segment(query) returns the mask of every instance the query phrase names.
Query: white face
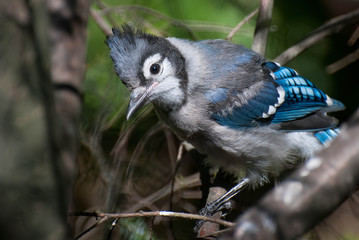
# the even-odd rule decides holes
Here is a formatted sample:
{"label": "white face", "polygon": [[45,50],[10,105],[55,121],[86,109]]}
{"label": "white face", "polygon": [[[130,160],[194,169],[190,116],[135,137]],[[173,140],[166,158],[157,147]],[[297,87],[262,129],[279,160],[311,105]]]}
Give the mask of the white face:
{"label": "white face", "polygon": [[146,59],[143,65],[142,71],[145,78],[149,81],[157,85],[152,89],[149,97],[149,101],[155,101],[162,104],[175,104],[175,103],[183,100],[184,96],[183,90],[180,87],[180,79],[177,78],[175,72],[175,66],[172,66],[171,62],[166,58],[163,59],[159,52]]}

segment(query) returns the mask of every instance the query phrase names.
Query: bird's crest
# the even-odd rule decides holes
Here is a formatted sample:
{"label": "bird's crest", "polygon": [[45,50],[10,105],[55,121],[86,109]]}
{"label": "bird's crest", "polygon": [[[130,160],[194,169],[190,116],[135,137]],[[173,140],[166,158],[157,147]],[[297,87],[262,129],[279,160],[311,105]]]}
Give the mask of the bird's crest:
{"label": "bird's crest", "polygon": [[143,55],[149,45],[155,42],[159,37],[149,34],[143,32],[127,25],[123,25],[119,28],[112,28],[113,35],[107,36],[106,43],[110,49],[110,55],[114,63],[115,70],[117,74],[128,88],[131,89],[135,88],[139,81],[134,81],[138,76],[138,70],[140,66]]}

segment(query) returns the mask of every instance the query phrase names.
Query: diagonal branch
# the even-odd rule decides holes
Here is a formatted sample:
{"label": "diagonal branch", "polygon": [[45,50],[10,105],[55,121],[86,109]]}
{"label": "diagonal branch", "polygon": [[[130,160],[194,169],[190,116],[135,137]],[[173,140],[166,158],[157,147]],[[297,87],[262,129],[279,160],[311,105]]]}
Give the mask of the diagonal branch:
{"label": "diagonal branch", "polygon": [[90,13],[92,17],[95,21],[99,27],[105,35],[111,35],[112,33],[111,27],[109,25],[98,11],[92,8],[90,8]]}
{"label": "diagonal branch", "polygon": [[228,35],[226,38],[226,40],[231,41],[234,35],[239,31],[242,26],[246,23],[253,17],[258,13],[258,9],[255,10],[242,19],[236,26]]}
{"label": "diagonal branch", "polygon": [[285,64],[293,59],[297,56],[302,52],[315,44],[324,38],[341,30],[345,27],[352,24],[359,22],[359,9],[356,10],[340,16],[334,18],[330,20],[323,25],[316,29],[310,34],[302,40],[289,48],[282,53],[273,60],[281,64]]}
{"label": "diagonal branch", "polygon": [[343,58],[327,66],[326,69],[328,73],[332,74],[344,68],[359,59],[359,48],[353,52],[349,54]]}
{"label": "diagonal branch", "polygon": [[153,203],[171,194],[171,191],[175,192],[185,188],[187,188],[201,185],[200,184],[200,180],[199,175],[200,174],[196,173],[192,175],[187,177],[180,180],[176,180],[172,190],[171,186],[171,182],[156,192],[145,198],[141,200],[125,211],[129,212],[133,212],[145,207],[150,203]]}

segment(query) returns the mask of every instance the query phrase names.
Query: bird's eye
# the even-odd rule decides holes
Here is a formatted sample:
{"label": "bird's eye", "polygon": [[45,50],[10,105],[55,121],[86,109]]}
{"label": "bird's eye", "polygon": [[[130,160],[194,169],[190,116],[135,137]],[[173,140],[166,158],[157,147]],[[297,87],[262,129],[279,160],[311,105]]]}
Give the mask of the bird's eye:
{"label": "bird's eye", "polygon": [[151,74],[158,74],[160,72],[160,68],[161,68],[159,64],[155,63],[156,64],[152,64],[150,67],[150,70]]}

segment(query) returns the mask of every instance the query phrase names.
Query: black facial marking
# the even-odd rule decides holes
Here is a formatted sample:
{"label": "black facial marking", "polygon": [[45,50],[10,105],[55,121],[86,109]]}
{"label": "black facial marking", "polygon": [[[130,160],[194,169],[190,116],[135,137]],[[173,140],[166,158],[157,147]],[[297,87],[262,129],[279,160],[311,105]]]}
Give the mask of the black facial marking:
{"label": "black facial marking", "polygon": [[186,65],[185,59],[182,55],[177,49],[178,48],[174,48],[174,49],[169,52],[168,52],[167,56],[172,65],[174,65],[176,69],[176,77],[180,79],[180,88],[183,89],[184,92],[187,92],[188,80],[187,72],[185,67]]}
{"label": "black facial marking", "polygon": [[185,66],[185,60],[180,51],[165,38],[156,36],[131,27],[127,25],[120,26],[122,27],[113,29],[113,35],[107,37],[106,43],[107,43],[111,50],[110,55],[114,63],[116,72],[123,82],[130,90],[140,86],[150,86],[154,79],[146,79],[144,76],[143,70],[144,63],[148,58],[156,54],[160,54],[161,58],[158,62],[152,64],[146,71],[148,71],[154,76],[162,72],[163,68],[162,64],[163,60],[167,58],[173,67],[175,76],[180,80],[180,87],[185,92],[187,92],[188,78]]}

